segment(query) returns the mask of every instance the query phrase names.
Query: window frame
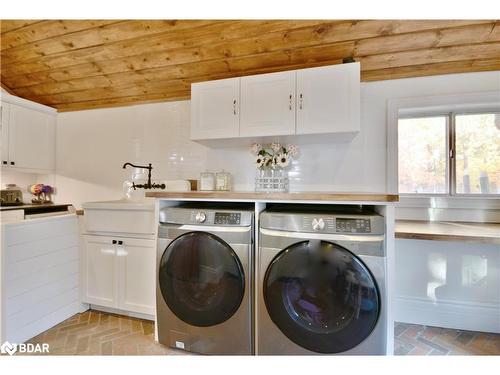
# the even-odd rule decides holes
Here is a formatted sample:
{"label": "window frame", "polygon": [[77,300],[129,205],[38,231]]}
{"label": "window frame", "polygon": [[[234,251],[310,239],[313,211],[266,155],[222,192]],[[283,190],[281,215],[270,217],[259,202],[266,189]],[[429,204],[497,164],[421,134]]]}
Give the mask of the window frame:
{"label": "window frame", "polygon": [[[445,184],[446,192],[442,193],[405,193],[399,192],[399,173],[397,173],[397,180],[396,182],[399,196],[412,198],[421,197],[447,197],[470,198],[500,198],[500,193],[494,194],[468,193],[457,193],[456,172],[456,115],[463,115],[486,114],[498,114],[500,117],[500,110],[496,108],[489,109],[485,108],[478,109],[449,111],[417,111],[413,113],[410,111],[403,114],[398,114],[396,125],[398,129],[396,134],[399,134],[399,119],[411,119],[431,117],[446,117],[446,153]],[[399,169],[399,137],[396,142],[397,146],[396,152],[397,158],[397,164]]]}

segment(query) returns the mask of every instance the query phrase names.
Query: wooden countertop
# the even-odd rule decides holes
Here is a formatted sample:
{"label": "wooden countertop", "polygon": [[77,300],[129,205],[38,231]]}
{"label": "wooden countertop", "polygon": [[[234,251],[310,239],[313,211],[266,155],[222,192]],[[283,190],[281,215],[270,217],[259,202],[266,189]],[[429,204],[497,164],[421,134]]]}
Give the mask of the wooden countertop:
{"label": "wooden countertop", "polygon": [[374,193],[360,193],[338,192],[300,192],[278,193],[267,193],[236,191],[227,192],[217,191],[201,191],[179,192],[164,192],[147,192],[146,197],[169,199],[175,199],[198,200],[202,199],[215,200],[235,200],[258,201],[327,201],[380,202],[397,202],[399,198],[398,195]]}
{"label": "wooden countertop", "polygon": [[482,223],[446,222],[411,221],[400,220],[396,221],[395,234],[395,238],[426,240],[455,241],[475,243],[496,244],[500,245],[500,224]]}

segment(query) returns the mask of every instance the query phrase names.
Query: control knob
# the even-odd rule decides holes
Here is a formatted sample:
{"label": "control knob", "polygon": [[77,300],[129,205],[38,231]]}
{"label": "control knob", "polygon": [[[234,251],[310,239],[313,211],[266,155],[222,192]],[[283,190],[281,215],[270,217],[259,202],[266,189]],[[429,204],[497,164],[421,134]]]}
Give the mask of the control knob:
{"label": "control knob", "polygon": [[203,212],[201,211],[197,213],[195,217],[196,222],[201,223],[205,222],[206,218],[206,214]]}
{"label": "control knob", "polygon": [[316,219],[318,218],[313,218],[311,225],[313,230],[315,231],[319,231],[324,229],[325,227],[325,223],[323,219],[322,218]]}

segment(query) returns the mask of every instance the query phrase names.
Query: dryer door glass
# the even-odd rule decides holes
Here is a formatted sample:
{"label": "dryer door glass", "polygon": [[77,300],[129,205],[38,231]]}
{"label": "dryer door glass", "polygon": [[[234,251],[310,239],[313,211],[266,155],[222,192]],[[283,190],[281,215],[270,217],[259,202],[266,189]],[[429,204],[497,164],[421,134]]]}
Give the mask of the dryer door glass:
{"label": "dryer door glass", "polygon": [[231,317],[237,310],[242,302],[245,286],[244,272],[241,264],[233,249],[220,238],[212,234],[204,232],[190,232],[180,236],[171,242],[163,253],[159,267],[159,284],[162,295],[169,308],[178,318],[187,323],[195,326],[206,327],[222,323]]}
{"label": "dryer door glass", "polygon": [[371,273],[361,260],[344,248],[333,243],[318,240],[297,243],[280,252],[272,261],[265,275],[264,284],[264,297],[266,306],[271,319],[288,338],[298,345],[311,351],[322,353],[337,353],[346,351],[356,346],[368,337],[374,328],[380,312],[380,297],[376,283]]}

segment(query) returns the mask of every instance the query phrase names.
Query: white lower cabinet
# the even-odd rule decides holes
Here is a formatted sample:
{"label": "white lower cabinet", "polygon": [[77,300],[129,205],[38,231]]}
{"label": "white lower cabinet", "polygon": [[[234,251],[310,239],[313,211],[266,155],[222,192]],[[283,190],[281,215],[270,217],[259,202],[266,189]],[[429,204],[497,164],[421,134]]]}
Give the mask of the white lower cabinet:
{"label": "white lower cabinet", "polygon": [[90,236],[85,236],[85,263],[84,276],[85,280],[83,300],[87,303],[96,304],[107,307],[117,307],[116,282],[116,246],[112,244],[112,237]]}
{"label": "white lower cabinet", "polygon": [[117,247],[118,272],[119,287],[118,290],[118,308],[129,311],[151,315],[155,315],[155,279],[156,249],[154,240],[138,239],[123,239],[124,244]]}
{"label": "white lower cabinet", "polygon": [[85,235],[84,280],[83,284],[82,297],[83,302],[130,312],[151,315],[155,315],[155,262],[156,250],[155,241],[151,239],[145,239],[92,235]]}

